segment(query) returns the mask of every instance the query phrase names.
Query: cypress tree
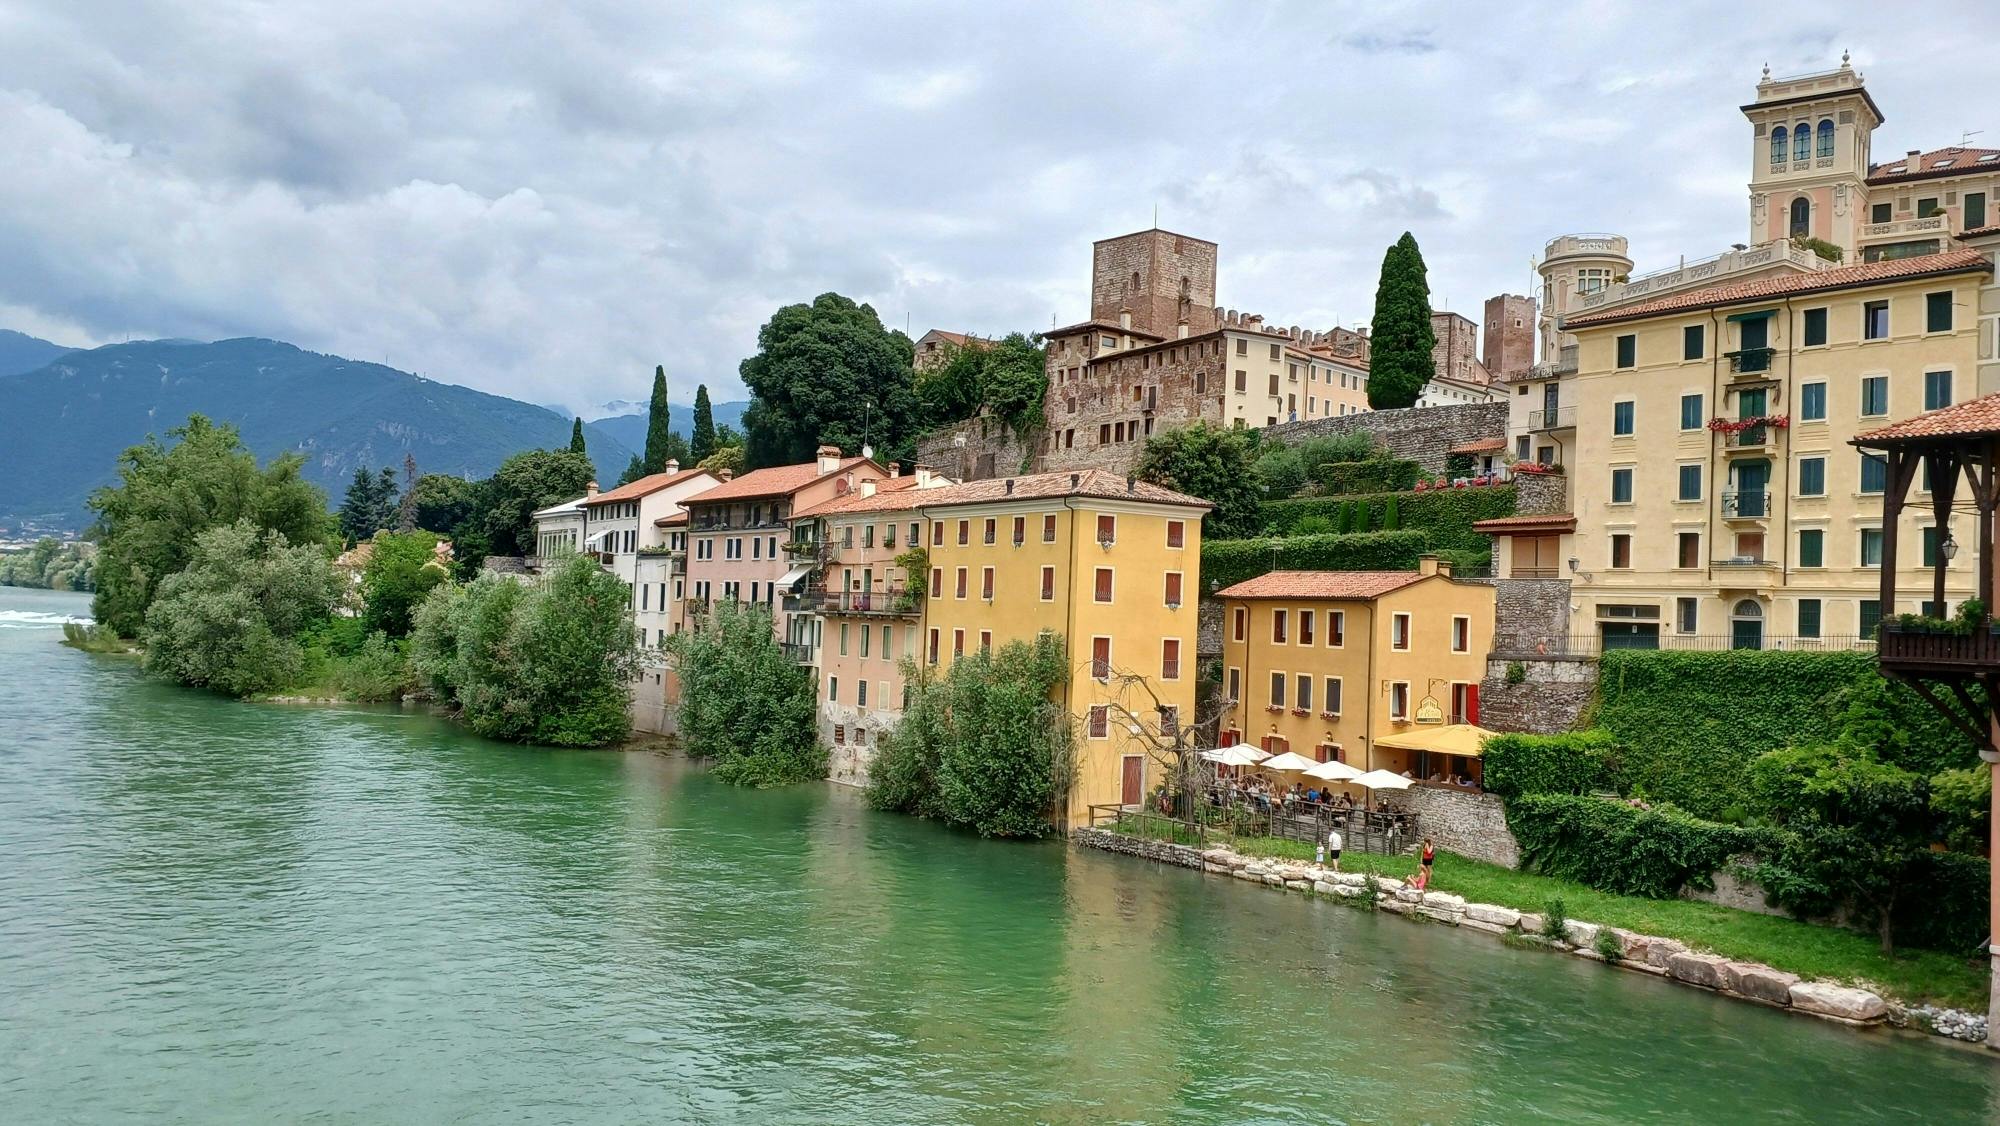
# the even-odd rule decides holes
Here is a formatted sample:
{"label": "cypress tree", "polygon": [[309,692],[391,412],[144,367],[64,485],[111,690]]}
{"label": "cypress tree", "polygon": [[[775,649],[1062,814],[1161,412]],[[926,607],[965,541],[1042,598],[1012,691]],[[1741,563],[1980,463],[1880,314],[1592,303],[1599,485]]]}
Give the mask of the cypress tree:
{"label": "cypress tree", "polygon": [[670,425],[670,411],[663,365],[657,365],[651,394],[647,435],[642,463],[642,475],[660,473],[672,454],[672,435]]}
{"label": "cypress tree", "polygon": [[691,430],[689,438],[689,453],[691,460],[698,464],[714,453],[717,447],[716,432],[713,421],[711,403],[705,384],[700,384],[697,389],[693,407]]}
{"label": "cypress tree", "polygon": [[1392,494],[1386,501],[1383,522],[1383,531],[1394,531],[1400,529],[1400,519],[1398,499]]}
{"label": "cypress tree", "polygon": [[1373,410],[1413,407],[1434,372],[1432,354],[1435,345],[1426,269],[1415,238],[1407,230],[1385,253],[1377,291],[1371,331],[1368,398]]}
{"label": "cypress tree", "polygon": [[1333,531],[1337,534],[1345,534],[1350,531],[1349,512],[1349,503],[1343,501],[1335,510],[1333,520]]}
{"label": "cypress tree", "polygon": [[640,455],[634,455],[629,462],[620,479],[616,482],[616,486],[622,486],[647,475]]}
{"label": "cypress tree", "polygon": [[582,421],[580,417],[573,418],[573,424],[569,447],[570,452],[582,454],[587,454]]}

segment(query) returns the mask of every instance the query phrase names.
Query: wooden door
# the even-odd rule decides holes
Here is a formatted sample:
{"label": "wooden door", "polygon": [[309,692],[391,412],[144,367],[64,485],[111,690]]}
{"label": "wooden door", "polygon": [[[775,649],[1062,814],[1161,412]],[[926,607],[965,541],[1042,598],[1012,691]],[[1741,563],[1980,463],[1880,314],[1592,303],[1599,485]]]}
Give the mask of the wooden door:
{"label": "wooden door", "polygon": [[1136,806],[1140,803],[1142,794],[1142,756],[1128,755],[1122,758],[1122,782],[1121,803],[1126,806]]}

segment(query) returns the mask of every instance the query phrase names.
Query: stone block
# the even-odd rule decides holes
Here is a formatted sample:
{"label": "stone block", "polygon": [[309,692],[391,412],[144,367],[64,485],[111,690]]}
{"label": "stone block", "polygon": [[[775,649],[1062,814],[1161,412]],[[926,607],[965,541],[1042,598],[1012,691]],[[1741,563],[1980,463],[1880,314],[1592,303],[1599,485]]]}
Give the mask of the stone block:
{"label": "stone block", "polygon": [[1448,925],[1458,925],[1462,918],[1462,913],[1454,909],[1424,905],[1416,908],[1417,913],[1441,923]]}
{"label": "stone block", "polygon": [[1687,946],[1675,940],[1654,937],[1647,940],[1646,963],[1654,967],[1664,970],[1669,968],[1671,957],[1687,951]]}
{"label": "stone block", "polygon": [[1283,885],[1286,889],[1296,891],[1308,891],[1312,886],[1311,882],[1304,879],[1288,879],[1283,881]]}
{"label": "stone block", "polygon": [[1382,898],[1379,902],[1380,909],[1393,914],[1407,914],[1417,910],[1417,905],[1407,900],[1392,896]]}
{"label": "stone block", "polygon": [[1687,983],[1714,989],[1726,989],[1731,979],[1725,969],[1728,960],[1719,956],[1681,952],[1670,955],[1667,962],[1668,974],[1676,979]]}
{"label": "stone block", "polygon": [[1417,888],[1406,886],[1401,886],[1392,893],[1394,898],[1403,902],[1413,904],[1421,904],[1424,899],[1424,893]]}
{"label": "stone block", "polygon": [[1596,924],[1571,920],[1566,922],[1565,933],[1569,942],[1580,948],[1593,948],[1601,928]]}
{"label": "stone block", "polygon": [[1496,935],[1508,933],[1512,930],[1511,926],[1503,925],[1475,918],[1471,914],[1469,910],[1459,921],[1459,926]]}
{"label": "stone block", "polygon": [[1649,937],[1618,928],[1608,928],[1619,944],[1621,958],[1625,961],[1642,964],[1646,963],[1649,946],[1653,940]]}
{"label": "stone block", "polygon": [[1284,881],[1276,872],[1266,872],[1261,877],[1262,882],[1270,886],[1283,886]]}
{"label": "stone block", "polygon": [[1485,904],[1468,904],[1464,909],[1465,916],[1468,921],[1505,929],[1511,928],[1519,924],[1522,916],[1517,910],[1500,906]]}
{"label": "stone block", "polygon": [[[1404,889],[1406,885],[1403,881],[1397,879],[1378,877],[1377,882],[1378,888],[1385,893],[1394,894]],[[1365,883],[1365,875],[1360,882]]]}
{"label": "stone block", "polygon": [[1426,907],[1452,910],[1462,912],[1465,907],[1465,901],[1462,896],[1441,892],[1427,892],[1422,893],[1422,902]]}
{"label": "stone block", "polygon": [[1231,874],[1236,878],[1254,882],[1261,882],[1262,875],[1251,871],[1247,868],[1232,869]]}
{"label": "stone block", "polygon": [[1544,923],[1542,915],[1535,913],[1529,913],[1523,912],[1518,915],[1517,924],[1520,930],[1526,934],[1537,934],[1541,933]]}
{"label": "stone block", "polygon": [[1236,858],[1234,853],[1224,848],[1214,848],[1202,851],[1202,858],[1205,862],[1229,866],[1231,861]]}
{"label": "stone block", "polygon": [[1331,896],[1339,893],[1339,886],[1322,879],[1313,883],[1312,888],[1317,894]]}
{"label": "stone block", "polygon": [[1789,988],[1790,1006],[1804,1011],[1859,1023],[1876,1022],[1886,1016],[1887,1006],[1883,999],[1870,991],[1823,982],[1797,982]]}
{"label": "stone block", "polygon": [[1359,873],[1337,872],[1328,876],[1329,881],[1343,886],[1362,887],[1366,881],[1365,875]]}
{"label": "stone block", "polygon": [[1733,990],[1743,996],[1780,1005],[1789,1005],[1790,991],[1800,980],[1797,975],[1781,971],[1756,963],[1731,962],[1728,968],[1734,979]]}

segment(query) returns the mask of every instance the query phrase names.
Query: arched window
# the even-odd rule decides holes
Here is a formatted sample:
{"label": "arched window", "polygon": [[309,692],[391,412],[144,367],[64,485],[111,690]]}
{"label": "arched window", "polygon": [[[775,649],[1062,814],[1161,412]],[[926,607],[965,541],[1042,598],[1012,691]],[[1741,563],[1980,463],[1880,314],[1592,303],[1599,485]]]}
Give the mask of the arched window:
{"label": "arched window", "polygon": [[1757,619],[1762,617],[1761,605],[1753,599],[1742,599],[1735,605],[1732,616],[1745,619]]}
{"label": "arched window", "polygon": [[1141,281],[1139,272],[1135,271],[1131,274],[1130,285],[1130,291],[1135,293],[1139,291],[1141,285]]}
{"label": "arched window", "polygon": [[1812,134],[1810,124],[1806,122],[1800,122],[1794,127],[1793,161],[1804,161],[1810,159]]}
{"label": "arched window", "polygon": [[1790,206],[1788,233],[1790,237],[1810,237],[1810,201],[1802,196],[1795,199]]}
{"label": "arched window", "polygon": [[1771,134],[1771,161],[1774,165],[1784,163],[1787,158],[1788,131],[1785,126],[1781,125],[1775,127]]}
{"label": "arched window", "polygon": [[1821,158],[1826,158],[1834,156],[1834,123],[1832,119],[1822,119],[1818,125],[1817,134],[1816,155]]}

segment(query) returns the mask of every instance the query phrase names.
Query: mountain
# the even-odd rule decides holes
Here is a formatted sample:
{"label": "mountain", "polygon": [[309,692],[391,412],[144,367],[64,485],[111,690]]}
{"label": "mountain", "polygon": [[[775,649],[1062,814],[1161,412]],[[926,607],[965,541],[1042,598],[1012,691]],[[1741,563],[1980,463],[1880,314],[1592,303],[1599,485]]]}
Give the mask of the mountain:
{"label": "mountain", "polygon": [[[640,413],[600,419],[592,425],[610,435],[625,445],[636,450],[644,450],[648,419],[642,404]],[[749,405],[749,401],[729,401],[710,404],[715,426],[719,429],[725,425],[733,427],[740,433],[742,429],[742,415]],[[686,437],[691,429],[693,411],[692,404],[673,403],[670,415],[670,429]]]}
{"label": "mountain", "polygon": [[0,329],[0,376],[10,375],[40,368],[74,349],[10,330]]}
{"label": "mountain", "polygon": [[[247,446],[263,461],[294,449],[307,455],[305,471],[337,503],[356,467],[400,466],[406,451],[414,454],[420,472],[484,477],[515,451],[567,447],[571,422],[535,405],[431,380],[385,366],[305,351],[289,344],[253,337],[209,343],[145,341],[70,352],[38,369],[0,378],[0,523],[37,519],[80,527],[89,519],[84,502],[92,488],[115,481],[116,458],[126,448],[183,423],[192,412],[237,425]],[[615,435],[586,423],[586,443],[604,483],[615,481],[633,454]]]}

